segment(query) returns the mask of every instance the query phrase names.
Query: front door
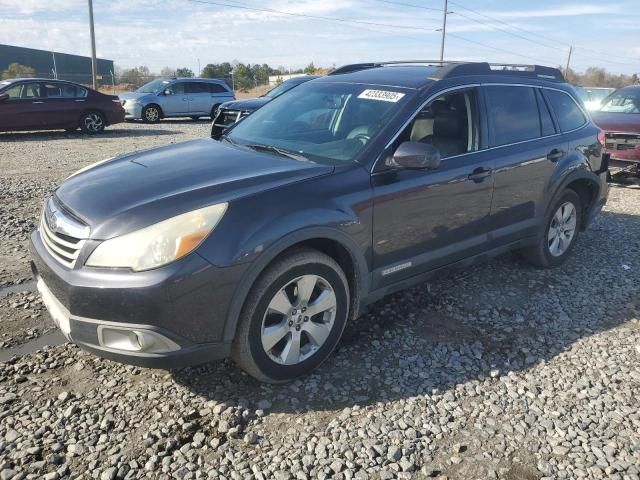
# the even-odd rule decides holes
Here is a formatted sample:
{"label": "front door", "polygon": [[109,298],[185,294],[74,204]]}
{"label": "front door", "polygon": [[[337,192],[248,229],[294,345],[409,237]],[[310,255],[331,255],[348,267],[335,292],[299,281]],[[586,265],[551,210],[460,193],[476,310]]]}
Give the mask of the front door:
{"label": "front door", "polygon": [[493,190],[493,157],[490,152],[482,150],[486,136],[486,129],[481,120],[479,105],[481,100],[476,88],[467,88],[438,97],[420,112],[388,150],[388,156],[404,141],[431,143],[439,149],[442,159],[439,168],[432,171],[377,167],[372,177],[374,196],[374,223],[373,232],[374,268],[373,289],[378,288],[429,270],[443,266],[480,252],[486,248],[489,217]]}
{"label": "front door", "polygon": [[9,99],[0,103],[0,129],[11,130],[39,129],[44,126],[44,116],[42,110],[44,100],[41,94],[41,85],[37,82],[23,82],[12,86],[3,92],[9,95]]}
{"label": "front door", "polygon": [[164,95],[161,106],[165,116],[176,116],[183,115],[187,116],[189,113],[189,100],[187,95],[185,92],[185,82],[175,82],[164,90],[169,90],[169,95]]}

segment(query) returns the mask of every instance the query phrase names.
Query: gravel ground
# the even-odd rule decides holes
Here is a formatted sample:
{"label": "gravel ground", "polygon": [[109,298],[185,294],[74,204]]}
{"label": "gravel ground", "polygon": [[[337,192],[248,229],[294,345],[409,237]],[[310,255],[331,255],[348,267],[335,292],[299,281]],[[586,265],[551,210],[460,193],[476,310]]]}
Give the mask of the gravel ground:
{"label": "gravel ground", "polygon": [[[258,384],[228,361],[197,368],[170,372],[134,368],[95,358],[70,345],[50,347],[0,365],[0,479],[93,478],[103,480],[142,478],[304,479],[308,478],[365,479],[418,478],[481,479],[640,479],[640,188],[613,187],[607,209],[580,239],[568,264],[553,271],[536,271],[514,255],[446,276],[379,302],[351,328],[336,353],[317,372],[283,387]],[[119,152],[206,135],[208,123],[168,122],[153,127],[128,124],[96,138],[65,134],[0,134],[2,156],[0,176],[0,285],[12,288],[0,301],[0,329],[11,344],[26,341],[35,319],[43,330],[51,325],[31,287],[26,261],[25,238],[36,220],[43,195],[73,170]]]}

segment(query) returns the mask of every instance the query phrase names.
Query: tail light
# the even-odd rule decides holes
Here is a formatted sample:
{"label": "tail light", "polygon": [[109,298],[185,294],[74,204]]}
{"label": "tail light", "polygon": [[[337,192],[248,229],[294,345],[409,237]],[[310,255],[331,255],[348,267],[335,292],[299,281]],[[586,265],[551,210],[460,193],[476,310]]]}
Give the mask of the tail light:
{"label": "tail light", "polygon": [[597,135],[598,140],[602,147],[606,147],[606,136],[604,131],[602,130],[600,130]]}

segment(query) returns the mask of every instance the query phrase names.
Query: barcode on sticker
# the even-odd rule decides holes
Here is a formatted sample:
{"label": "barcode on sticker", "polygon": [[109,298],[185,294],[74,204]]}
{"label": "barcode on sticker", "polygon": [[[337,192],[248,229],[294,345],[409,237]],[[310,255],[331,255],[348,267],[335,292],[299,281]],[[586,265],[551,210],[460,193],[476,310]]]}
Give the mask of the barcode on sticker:
{"label": "barcode on sticker", "polygon": [[358,97],[359,98],[376,100],[390,102],[395,103],[399,101],[405,94],[396,92],[380,90],[367,89],[362,92]]}

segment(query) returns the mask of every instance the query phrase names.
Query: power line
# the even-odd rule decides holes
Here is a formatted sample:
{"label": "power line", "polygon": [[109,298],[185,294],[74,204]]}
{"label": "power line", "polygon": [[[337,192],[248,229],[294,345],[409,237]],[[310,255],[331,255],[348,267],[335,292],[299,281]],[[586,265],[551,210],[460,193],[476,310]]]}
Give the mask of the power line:
{"label": "power line", "polygon": [[481,42],[474,40],[472,40],[454,33],[448,33],[448,35],[452,36],[461,40],[481,46],[487,48],[491,49],[512,55],[527,59],[532,60],[538,63],[548,63],[548,61],[539,59],[525,55],[516,53],[508,50],[497,47]]}
{"label": "power line", "polygon": [[396,28],[397,29],[406,29],[419,31],[434,32],[435,30],[431,28],[393,24],[347,19],[335,17],[328,17],[315,15],[284,11],[267,8],[257,7],[253,7],[242,4],[234,4],[203,0],[188,0],[189,2],[211,5],[261,12],[271,13],[296,17],[313,19],[350,24],[357,24],[371,26]]}
{"label": "power line", "polygon": [[420,6],[412,4],[401,2],[386,0],[376,0],[379,2],[394,5],[409,7],[418,8],[424,10],[434,11],[439,12],[443,12],[443,9],[428,7]]}
{"label": "power line", "polygon": [[[538,32],[531,31],[522,27],[517,26],[467,7],[453,0],[451,0],[451,3],[463,9],[497,23],[502,24],[516,30],[520,30],[536,37],[543,38],[551,42],[564,45],[572,48],[572,45],[568,43],[543,35]],[[609,57],[614,56],[612,57],[621,58],[627,60],[637,61],[639,59],[602,52],[587,47],[577,46],[581,49],[587,51],[591,51],[597,54]],[[531,39],[528,40],[535,43],[541,43]],[[611,63],[621,63],[608,60],[605,60]],[[455,12],[463,16],[460,12]],[[509,33],[513,35],[513,32]]]}

